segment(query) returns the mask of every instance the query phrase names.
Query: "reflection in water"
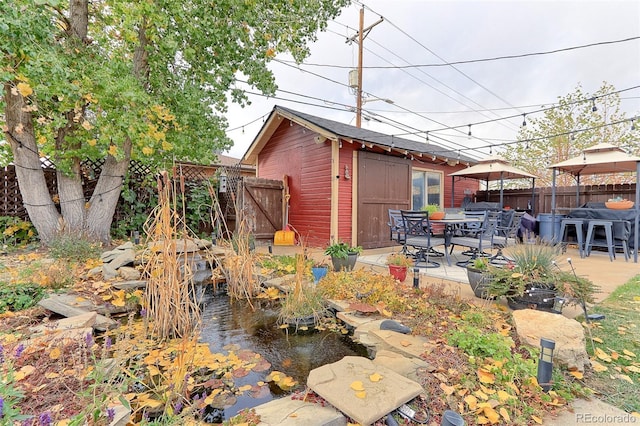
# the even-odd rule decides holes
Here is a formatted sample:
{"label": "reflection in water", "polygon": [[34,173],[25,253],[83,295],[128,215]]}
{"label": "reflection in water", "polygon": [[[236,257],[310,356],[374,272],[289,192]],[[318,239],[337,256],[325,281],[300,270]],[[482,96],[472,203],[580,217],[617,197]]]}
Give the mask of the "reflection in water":
{"label": "reflection in water", "polygon": [[[274,302],[261,300],[252,301],[255,311],[245,302],[232,301],[226,294],[213,294],[208,291],[205,295],[202,316],[203,324],[200,341],[209,343],[212,352],[228,352],[222,348],[232,344],[259,354],[272,364],[271,370],[280,371],[292,377],[304,387],[309,371],[320,366],[338,361],[345,356],[368,356],[366,348],[353,342],[350,337],[327,331],[312,331],[295,334],[279,328],[276,323],[278,312]],[[244,395],[238,397],[238,402],[232,407],[225,409],[225,418],[230,418],[242,409],[257,406],[278,397],[284,393],[276,386],[272,386],[270,395],[260,398],[254,398]],[[236,385],[253,384],[264,379],[269,371],[262,373],[251,372],[248,376],[236,380]]]}

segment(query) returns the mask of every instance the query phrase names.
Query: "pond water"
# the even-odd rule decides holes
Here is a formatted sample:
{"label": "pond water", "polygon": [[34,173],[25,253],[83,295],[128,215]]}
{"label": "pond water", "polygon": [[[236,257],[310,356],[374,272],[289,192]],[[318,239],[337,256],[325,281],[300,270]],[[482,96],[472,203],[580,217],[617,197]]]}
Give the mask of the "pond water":
{"label": "pond water", "polygon": [[[271,364],[271,369],[263,373],[251,372],[248,376],[235,380],[236,385],[253,384],[263,380],[270,371],[277,370],[289,375],[304,388],[309,371],[317,367],[338,361],[345,356],[369,356],[368,351],[364,346],[354,343],[349,336],[331,331],[309,331],[302,333],[295,333],[279,327],[276,323],[278,314],[277,307],[273,302],[257,300],[253,302],[255,311],[245,302],[233,301],[226,294],[207,291],[204,296],[202,315],[203,324],[200,341],[208,343],[212,352],[228,353],[224,346],[235,345],[241,349],[247,349],[259,354]],[[268,395],[257,398],[246,395],[238,396],[236,404],[219,413],[223,417],[220,421],[230,418],[245,408],[251,408],[288,394],[273,384]]]}

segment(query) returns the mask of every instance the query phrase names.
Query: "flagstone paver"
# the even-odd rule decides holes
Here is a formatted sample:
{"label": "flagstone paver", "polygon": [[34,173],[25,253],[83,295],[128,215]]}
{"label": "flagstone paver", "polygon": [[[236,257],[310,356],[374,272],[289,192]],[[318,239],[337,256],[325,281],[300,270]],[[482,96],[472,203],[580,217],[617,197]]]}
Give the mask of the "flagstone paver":
{"label": "flagstone paver", "polygon": [[254,408],[256,412],[260,417],[260,425],[265,426],[277,425],[280,426],[296,426],[303,425],[326,426],[345,426],[347,423],[346,417],[340,412],[333,407],[325,406],[315,403],[301,401],[288,398],[280,398]]}
{"label": "flagstone paver", "polygon": [[[361,357],[348,356],[339,361],[316,368],[310,372],[307,381],[307,386],[343,413],[363,425],[368,425],[373,423],[398,407],[414,398],[424,391],[421,385],[381,365],[377,365],[367,358]],[[353,382],[361,382],[364,394],[359,394],[359,391],[352,388]],[[376,373],[381,376],[381,380],[375,381],[370,378]]]}

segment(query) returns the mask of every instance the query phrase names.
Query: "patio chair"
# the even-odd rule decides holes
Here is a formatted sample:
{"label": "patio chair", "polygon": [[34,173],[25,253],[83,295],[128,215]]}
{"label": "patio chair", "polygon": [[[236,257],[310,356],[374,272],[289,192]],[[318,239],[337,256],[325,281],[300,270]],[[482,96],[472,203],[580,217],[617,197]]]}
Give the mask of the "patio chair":
{"label": "patio chair", "polygon": [[390,240],[394,241],[403,246],[401,250],[403,254],[407,254],[408,252],[405,242],[405,232],[401,212],[399,209],[388,209],[389,220],[388,224],[390,231]]}
{"label": "patio chair", "polygon": [[493,248],[497,248],[498,250],[496,254],[490,258],[490,262],[496,264],[506,264],[510,259],[503,254],[502,250],[511,243],[516,244],[518,240],[518,233],[520,229],[522,218],[526,212],[517,212],[513,210],[507,210],[502,212],[500,223],[497,227],[495,235],[493,239]]}
{"label": "patio chair", "polygon": [[487,212],[484,217],[484,220],[476,227],[472,229],[466,228],[464,235],[452,236],[450,243],[452,252],[455,245],[470,249],[462,254],[468,253],[469,258],[465,260],[456,262],[457,266],[465,267],[479,256],[489,256],[483,250],[493,248],[493,241],[498,224],[499,216],[499,212]]}
{"label": "patio chair", "polygon": [[[413,247],[416,251],[414,254],[415,262],[415,266],[420,266],[422,262],[426,268],[440,267],[440,264],[431,260],[433,248],[441,245],[445,245],[445,239],[442,237],[437,237],[432,234],[431,224],[429,220],[427,211],[417,211],[401,210],[402,219],[404,227],[405,239],[405,246]],[[450,265],[450,260],[445,246],[444,254],[448,264]]]}

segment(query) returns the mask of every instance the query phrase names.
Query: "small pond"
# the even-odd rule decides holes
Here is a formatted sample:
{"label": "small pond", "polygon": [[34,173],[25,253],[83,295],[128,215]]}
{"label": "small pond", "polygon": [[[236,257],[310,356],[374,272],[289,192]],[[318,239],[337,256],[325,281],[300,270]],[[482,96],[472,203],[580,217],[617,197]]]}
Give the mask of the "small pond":
{"label": "small pond", "polygon": [[[236,385],[253,384],[264,379],[270,371],[277,370],[289,375],[304,387],[309,372],[317,367],[338,361],[345,356],[369,356],[367,349],[351,340],[350,336],[332,331],[308,331],[301,333],[293,333],[286,329],[282,329],[276,323],[278,314],[277,306],[272,302],[258,300],[254,302],[255,311],[245,302],[232,301],[225,293],[215,293],[209,290],[204,293],[202,315],[203,325],[200,340],[209,344],[212,352],[229,352],[223,348],[230,345],[256,352],[271,363],[271,369],[263,373],[252,372],[247,376],[236,380]],[[257,406],[287,394],[274,385],[270,387],[269,395],[256,398],[246,395],[238,396],[236,404],[225,409],[221,421],[236,415],[240,410]]]}

